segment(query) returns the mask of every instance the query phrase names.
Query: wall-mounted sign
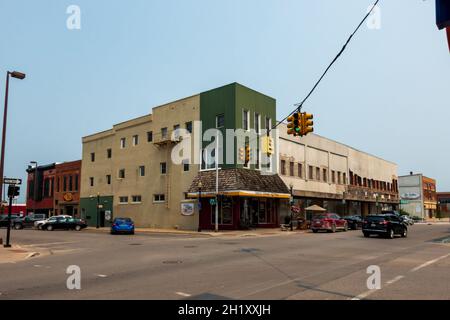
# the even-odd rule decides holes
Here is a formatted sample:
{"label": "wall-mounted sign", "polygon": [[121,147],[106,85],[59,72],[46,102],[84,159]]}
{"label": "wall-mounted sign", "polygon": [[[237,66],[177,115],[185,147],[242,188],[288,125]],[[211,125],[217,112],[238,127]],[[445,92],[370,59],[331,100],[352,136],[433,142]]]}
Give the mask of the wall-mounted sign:
{"label": "wall-mounted sign", "polygon": [[181,203],[181,214],[184,216],[190,216],[194,215],[194,203]]}
{"label": "wall-mounted sign", "polygon": [[420,195],[420,194],[412,192],[408,192],[410,193],[404,193],[400,195],[401,199],[406,200],[419,200],[421,196]]}
{"label": "wall-mounted sign", "polygon": [[73,197],[72,193],[65,193],[63,196],[64,201],[69,202],[73,201]]}

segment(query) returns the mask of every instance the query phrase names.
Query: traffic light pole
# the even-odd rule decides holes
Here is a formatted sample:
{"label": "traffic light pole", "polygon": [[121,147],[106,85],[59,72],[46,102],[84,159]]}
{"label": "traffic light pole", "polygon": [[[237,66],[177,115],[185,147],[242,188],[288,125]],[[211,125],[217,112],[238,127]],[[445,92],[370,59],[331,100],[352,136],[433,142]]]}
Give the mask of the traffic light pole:
{"label": "traffic light pole", "polygon": [[8,215],[7,224],[8,222],[7,229],[6,244],[3,246],[6,248],[10,248],[11,246],[10,241],[11,223],[12,205],[13,196],[11,195],[9,195],[9,200]]}

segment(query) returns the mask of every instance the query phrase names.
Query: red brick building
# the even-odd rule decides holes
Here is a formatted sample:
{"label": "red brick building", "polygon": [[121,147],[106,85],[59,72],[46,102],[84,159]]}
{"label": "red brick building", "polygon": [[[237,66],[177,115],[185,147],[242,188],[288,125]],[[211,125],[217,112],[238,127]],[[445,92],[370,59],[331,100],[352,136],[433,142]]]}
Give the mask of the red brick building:
{"label": "red brick building", "polygon": [[438,192],[437,195],[438,208],[437,209],[437,216],[441,218],[449,218],[450,216],[450,192]]}
{"label": "red brick building", "polygon": [[55,171],[54,206],[54,211],[55,215],[59,215],[64,214],[78,217],[79,213],[80,186],[81,166],[81,160],[68,162],[56,164]]}
{"label": "red brick building", "polygon": [[42,213],[48,216],[65,214],[77,216],[79,213],[79,192],[80,188],[81,160],[57,164],[55,163],[47,165],[35,167],[29,167],[27,170],[28,175],[27,182],[27,212]]}

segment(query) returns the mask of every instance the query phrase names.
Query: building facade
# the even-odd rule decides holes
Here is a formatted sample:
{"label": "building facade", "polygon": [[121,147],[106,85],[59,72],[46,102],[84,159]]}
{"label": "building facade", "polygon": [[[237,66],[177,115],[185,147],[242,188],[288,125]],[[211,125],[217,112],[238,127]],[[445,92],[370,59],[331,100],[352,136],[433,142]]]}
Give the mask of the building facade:
{"label": "building facade", "polygon": [[26,200],[27,212],[45,214],[51,217],[54,213],[54,196],[55,168],[56,164],[54,164],[45,165],[27,169],[27,193]]}
{"label": "building facade", "polygon": [[303,137],[294,137],[287,134],[286,124],[280,124],[280,141],[279,174],[287,186],[292,187],[295,205],[299,208],[301,214],[306,215],[305,208],[315,204],[324,208],[329,212],[337,213],[343,216],[348,215],[364,215],[379,213],[384,210],[394,210],[398,208],[399,199],[398,195],[397,168],[396,164],[318,135],[313,134]]}
{"label": "building facade", "polygon": [[401,204],[401,210],[402,210],[410,215],[418,217],[422,219],[432,219],[436,217],[437,208],[437,204],[436,181],[421,174],[413,174],[411,171],[410,175],[402,176],[399,177],[399,188]]}
{"label": "building facade", "polygon": [[441,219],[442,218],[450,218],[450,192],[438,192],[437,195],[437,200],[438,206],[436,216]]}
{"label": "building facade", "polygon": [[81,174],[81,159],[76,161],[68,162],[57,164],[55,165],[54,192],[54,215],[68,215],[76,217],[79,217],[80,182]]}

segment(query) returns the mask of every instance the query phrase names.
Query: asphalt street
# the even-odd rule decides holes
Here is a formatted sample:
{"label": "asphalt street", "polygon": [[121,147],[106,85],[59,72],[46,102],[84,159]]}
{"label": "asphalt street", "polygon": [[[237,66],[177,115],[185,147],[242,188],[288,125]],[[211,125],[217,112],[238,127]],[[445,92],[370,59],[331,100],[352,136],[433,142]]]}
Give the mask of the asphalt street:
{"label": "asphalt street", "polygon": [[[391,240],[373,237],[369,239],[363,237],[361,231],[338,232],[334,234],[292,233],[258,236],[228,236],[214,237],[187,235],[146,234],[130,236],[116,236],[88,231],[45,231],[27,230],[13,231],[12,240],[27,249],[42,252],[41,256],[14,263],[0,263],[0,299],[301,299],[338,299],[342,300],[357,299],[450,299],[450,225],[417,225],[410,227],[409,238],[398,238]],[[66,286],[68,275],[65,270],[72,265],[79,266],[81,271],[81,290],[69,290]],[[367,289],[368,266],[379,266],[381,273],[381,289]]]}

